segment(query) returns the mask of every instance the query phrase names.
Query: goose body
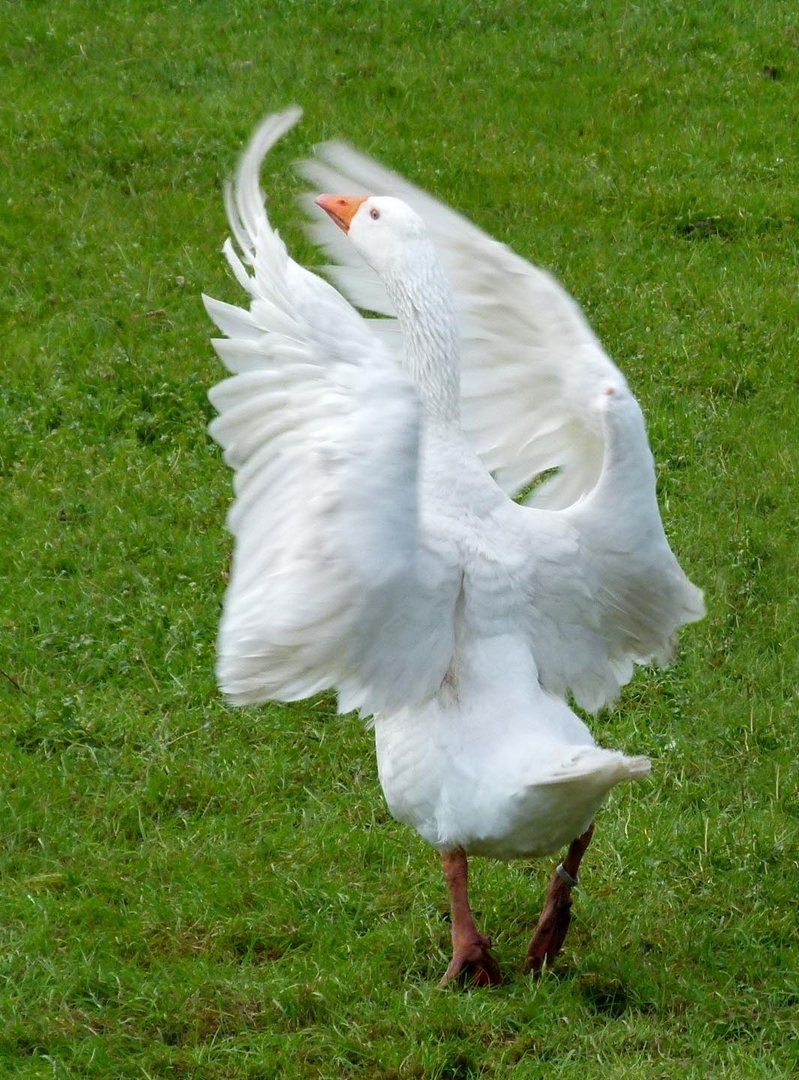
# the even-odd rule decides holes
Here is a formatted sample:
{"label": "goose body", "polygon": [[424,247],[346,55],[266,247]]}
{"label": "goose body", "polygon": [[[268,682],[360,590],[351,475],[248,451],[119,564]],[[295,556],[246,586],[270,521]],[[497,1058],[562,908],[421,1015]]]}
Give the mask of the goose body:
{"label": "goose body", "polygon": [[[225,246],[234,274],[252,298],[249,311],[205,298],[209,313],[226,336],[214,343],[232,375],[210,394],[220,414],[210,428],[236,473],[236,499],[228,522],[237,542],[220,630],[218,674],[223,691],[235,703],[298,699],[332,687],[342,708],[373,717],[380,779],[390,810],[441,852],[452,898],[454,955],[447,978],[467,968],[479,981],[494,982],[499,972],[467,909],[465,859],[472,854],[504,859],[545,854],[569,844],[574,876],[595,814],[615,783],[647,773],[648,759],[599,748],[566,696],[592,711],[613,698],[639,662],[667,658],[676,628],[703,615],[702,595],[685,577],[667,543],[656,504],[654,469],[640,410],[623,377],[604,353],[574,304],[556,283],[407,182],[344,146],[324,147],[306,169],[313,181],[351,191],[366,187],[393,194],[318,197],[327,217],[313,226],[315,238],[340,261],[331,273],[354,301],[387,317],[365,320],[334,287],[293,262],[267,220],[257,172],[268,149],[299,117],[293,110],[268,118],[255,134],[228,194],[228,216],[242,256]],[[570,870],[549,887],[558,930],[536,931],[530,961],[551,960],[568,920]],[[522,506],[509,497],[552,468],[559,470]]]}
{"label": "goose body", "polygon": [[452,657],[440,689],[422,704],[375,715],[374,724],[380,782],[393,817],[415,828],[433,847],[504,859],[550,853],[584,832],[611,787],[620,780],[650,771],[648,761],[597,748],[585,723],[559,698],[543,689],[529,642],[529,601],[525,579],[529,540],[523,516],[494,483],[474,453],[456,434],[434,432],[426,442],[419,484],[420,519],[461,572]]}

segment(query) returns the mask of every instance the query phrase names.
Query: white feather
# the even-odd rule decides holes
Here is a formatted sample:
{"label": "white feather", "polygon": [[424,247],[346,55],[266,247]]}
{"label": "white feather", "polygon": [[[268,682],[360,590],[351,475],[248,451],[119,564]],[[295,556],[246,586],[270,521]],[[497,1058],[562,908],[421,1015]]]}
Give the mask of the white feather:
{"label": "white feather", "polygon": [[[237,476],[229,523],[236,545],[220,632],[219,676],[224,692],[236,703],[295,699],[333,687],[341,707],[374,714],[381,781],[392,811],[443,851],[455,847],[500,857],[547,851],[581,833],[613,784],[646,771],[646,760],[601,750],[566,702],[568,693],[589,710],[613,699],[638,662],[668,657],[676,628],[702,616],[702,595],[686,578],[668,546],[656,504],[654,471],[640,408],[575,305],[555,281],[401,178],[340,143],[324,147],[304,171],[323,186],[351,194],[375,189],[399,196],[427,221],[433,244],[406,205],[383,199],[364,202],[345,235],[319,221],[313,233],[343,265],[330,271],[356,303],[387,318],[363,319],[330,285],[296,264],[268,223],[257,177],[262,156],[299,116],[293,109],[267,120],[256,133],[227,192],[228,214],[242,257],[225,247],[234,273],[251,298],[249,312],[207,299],[208,312],[226,336],[214,345],[232,375],[210,394],[220,414],[210,427]],[[534,492],[535,507],[519,506],[507,498],[549,468],[558,474]],[[356,246],[382,273],[378,276],[357,256]],[[464,365],[458,402],[458,351]],[[370,223],[369,205],[382,223]]]}
{"label": "white feather", "polygon": [[[605,353],[575,302],[550,274],[529,263],[481,231],[474,224],[394,172],[343,143],[335,142],[318,146],[315,158],[299,165],[304,175],[323,190],[394,195],[406,201],[425,220],[455,292],[460,321],[462,408],[462,426],[476,451],[506,493],[516,496],[546,471],[557,469],[557,473],[536,487],[529,499],[532,504],[555,509],[569,505],[592,488],[599,477],[603,448],[596,403],[600,389],[608,384],[624,386],[624,378]],[[324,270],[358,307],[388,316],[395,314],[382,283],[330,221],[317,218],[308,227],[309,235],[335,262]]]}
{"label": "white feather", "polygon": [[[235,703],[301,698],[330,686],[338,689],[343,709],[358,708],[368,713],[423,699],[440,686],[451,654],[451,611],[457,593],[458,571],[417,543],[416,496],[420,411],[417,392],[365,322],[327,283],[295,264],[269,224],[256,178],[261,157],[298,114],[293,111],[267,120],[248,149],[227,198],[232,229],[253,275],[227,245],[228,260],[252,299],[249,312],[206,298],[207,312],[228,337],[213,342],[221,359],[233,374],[209,395],[220,415],[210,427],[235,472],[236,499],[228,519],[237,542],[219,635],[218,675],[225,694]],[[426,607],[431,580],[446,598]]]}

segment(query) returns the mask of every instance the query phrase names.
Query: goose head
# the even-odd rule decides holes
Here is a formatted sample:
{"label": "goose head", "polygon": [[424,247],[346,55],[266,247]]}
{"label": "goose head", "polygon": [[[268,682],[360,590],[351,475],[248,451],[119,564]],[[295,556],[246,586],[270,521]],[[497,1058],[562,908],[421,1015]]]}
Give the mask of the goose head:
{"label": "goose head", "polygon": [[342,230],[369,265],[384,279],[402,272],[410,266],[418,264],[421,255],[429,256],[432,249],[427,230],[420,216],[401,200],[388,196],[349,196],[325,194],[314,200]]}

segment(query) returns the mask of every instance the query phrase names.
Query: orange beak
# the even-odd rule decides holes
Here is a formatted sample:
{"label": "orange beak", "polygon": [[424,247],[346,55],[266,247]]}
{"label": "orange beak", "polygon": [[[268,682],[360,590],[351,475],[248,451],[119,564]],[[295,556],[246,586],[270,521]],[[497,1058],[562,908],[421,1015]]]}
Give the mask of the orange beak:
{"label": "orange beak", "polygon": [[351,221],[358,209],[369,196],[344,196],[324,194],[316,198],[316,202],[346,234],[349,230]]}

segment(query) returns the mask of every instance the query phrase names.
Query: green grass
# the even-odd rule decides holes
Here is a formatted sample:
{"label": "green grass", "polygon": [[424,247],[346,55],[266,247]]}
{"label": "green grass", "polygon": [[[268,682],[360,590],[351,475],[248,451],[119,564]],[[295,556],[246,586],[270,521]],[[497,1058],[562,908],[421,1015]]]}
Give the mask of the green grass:
{"label": "green grass", "polygon": [[[2,494],[0,929],[0,1076],[21,1077],[450,1080],[477,1078],[776,1078],[796,1075],[797,941],[797,362],[797,105],[799,21],[794,3],[465,3],[223,2],[5,3],[2,102]],[[341,134],[405,172],[559,275],[577,297],[637,391],[648,417],[667,528],[686,569],[707,591],[709,618],[687,632],[672,670],[642,673],[595,729],[606,743],[653,756],[653,782],[618,791],[600,819],[566,952],[557,969],[533,984],[519,969],[550,866],[474,865],[474,900],[508,978],[493,992],[438,992],[449,945],[445,890],[433,853],[387,816],[377,784],[370,736],[354,718],[335,719],[330,699],[235,712],[221,703],[213,682],[214,636],[230,543],[222,525],[231,481],[206,433],[208,389],[220,376],[198,292],[239,300],[218,252],[225,234],[220,185],[260,115],[297,99],[306,107],[306,122],[269,161],[274,215],[300,257],[313,258],[297,231],[288,163],[317,139]]]}

